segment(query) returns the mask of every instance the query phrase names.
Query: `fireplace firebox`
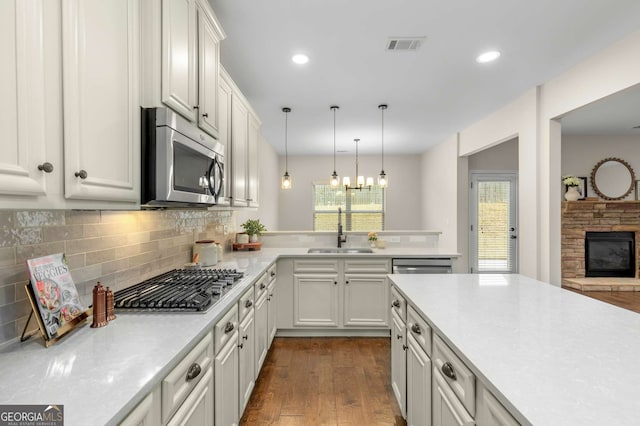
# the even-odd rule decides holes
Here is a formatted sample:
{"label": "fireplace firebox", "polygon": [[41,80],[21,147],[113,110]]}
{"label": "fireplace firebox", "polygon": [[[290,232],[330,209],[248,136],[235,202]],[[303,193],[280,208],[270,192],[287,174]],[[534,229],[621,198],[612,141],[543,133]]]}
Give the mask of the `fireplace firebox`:
{"label": "fireplace firebox", "polygon": [[586,232],[585,241],[585,277],[635,277],[636,273],[635,256],[635,232]]}

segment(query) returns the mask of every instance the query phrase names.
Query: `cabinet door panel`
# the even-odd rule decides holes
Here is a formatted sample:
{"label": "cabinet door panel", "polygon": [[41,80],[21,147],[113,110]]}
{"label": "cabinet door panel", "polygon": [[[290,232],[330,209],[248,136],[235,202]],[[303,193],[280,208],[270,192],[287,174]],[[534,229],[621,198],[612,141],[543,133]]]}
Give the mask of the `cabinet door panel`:
{"label": "cabinet door panel", "polygon": [[431,361],[416,339],[410,333],[407,336],[408,345],[407,354],[407,426],[413,426],[428,425],[431,421]]}
{"label": "cabinet door panel", "polygon": [[405,325],[398,315],[392,312],[391,327],[391,373],[392,389],[400,408],[402,414],[406,419],[406,345]]}
{"label": "cabinet door panel", "polygon": [[64,0],[62,8],[64,145],[65,169],[65,194],[68,198],[135,202],[139,200],[138,166],[139,159],[140,117],[138,94],[139,38],[139,0],[111,0],[107,2],[100,0]]}
{"label": "cabinet door panel", "polygon": [[315,275],[294,274],[294,326],[305,326],[338,327],[338,294],[337,275]]}
{"label": "cabinet door panel", "polygon": [[[36,167],[46,161],[56,163],[52,158],[47,158],[45,105],[45,49],[43,33],[44,29],[44,1],[11,0],[0,2],[0,36],[3,41],[3,51],[4,63],[0,70],[0,92],[2,96],[0,103],[0,127],[4,133],[0,141],[0,194],[37,196],[46,194],[46,175]],[[54,164],[55,177],[59,175],[61,164]]]}
{"label": "cabinet door panel", "polygon": [[344,298],[344,326],[388,327],[388,297],[389,291],[386,276],[374,275],[345,275]]}
{"label": "cabinet door panel", "polygon": [[260,127],[259,121],[251,114],[249,114],[248,143],[248,154],[247,158],[248,162],[247,166],[248,186],[248,198],[249,206],[254,207],[259,207],[259,202],[258,198],[259,166],[258,160],[259,156],[259,146],[261,138]]}
{"label": "cabinet door panel", "polygon": [[195,123],[197,111],[196,91],[197,77],[196,59],[197,51],[197,18],[195,0],[163,0],[162,7],[162,101],[171,108]]}
{"label": "cabinet door panel", "polygon": [[432,413],[433,426],[473,426],[475,423],[473,419],[465,409],[461,402],[457,398],[437,368],[434,367],[433,371],[432,390],[432,405],[433,415]]}
{"label": "cabinet door panel", "polygon": [[218,86],[219,40],[219,36],[216,33],[212,24],[208,18],[205,11],[199,10],[198,16],[199,44],[198,103],[198,121],[199,127],[213,136],[218,138],[218,110],[217,106]]}
{"label": "cabinet door panel", "polygon": [[276,320],[276,293],[275,280],[268,287],[268,292],[267,296],[268,308],[267,330],[268,334],[267,345],[267,352],[270,347],[277,331]]}
{"label": "cabinet door panel", "polygon": [[232,112],[231,116],[232,126],[231,137],[232,141],[231,146],[231,163],[232,161],[231,174],[232,179],[231,188],[232,204],[235,206],[247,206],[247,195],[246,191],[248,186],[247,177],[248,133],[248,109],[238,97],[232,96]]}
{"label": "cabinet door panel", "polygon": [[231,176],[230,172],[232,165],[230,161],[231,157],[231,127],[232,89],[230,85],[226,80],[224,71],[219,79],[218,96],[218,131],[219,141],[225,148],[224,189],[225,200],[218,199],[218,205],[228,205],[231,192]]}
{"label": "cabinet door panel", "polygon": [[238,352],[239,358],[239,416],[241,416],[254,388],[256,375],[255,364],[255,320],[254,310],[252,310],[243,321],[240,326],[240,330],[238,344],[239,350]]}
{"label": "cabinet door panel", "polygon": [[256,374],[259,372],[266,357],[268,349],[268,340],[269,336],[268,323],[269,307],[267,299],[268,299],[268,295],[266,293],[256,301],[256,331],[255,335],[256,345],[256,363],[255,368]]}
{"label": "cabinet door panel", "polygon": [[214,377],[215,383],[215,424],[233,426],[238,424],[239,420],[238,410],[239,406],[239,361],[238,346],[237,342],[239,333],[235,331],[227,343],[216,356]]}
{"label": "cabinet door panel", "polygon": [[211,426],[214,422],[214,396],[213,373],[210,367],[204,376],[168,424],[167,426]]}

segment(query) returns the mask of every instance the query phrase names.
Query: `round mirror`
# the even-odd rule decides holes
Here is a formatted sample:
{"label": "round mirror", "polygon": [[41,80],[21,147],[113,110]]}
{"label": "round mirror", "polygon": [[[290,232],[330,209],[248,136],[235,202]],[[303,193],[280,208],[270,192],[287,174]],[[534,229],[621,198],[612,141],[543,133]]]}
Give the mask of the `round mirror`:
{"label": "round mirror", "polygon": [[635,179],[635,175],[631,166],[623,160],[616,158],[607,158],[597,163],[594,167],[591,174],[591,180],[594,191],[602,198],[606,200],[619,200],[624,198],[632,192]]}

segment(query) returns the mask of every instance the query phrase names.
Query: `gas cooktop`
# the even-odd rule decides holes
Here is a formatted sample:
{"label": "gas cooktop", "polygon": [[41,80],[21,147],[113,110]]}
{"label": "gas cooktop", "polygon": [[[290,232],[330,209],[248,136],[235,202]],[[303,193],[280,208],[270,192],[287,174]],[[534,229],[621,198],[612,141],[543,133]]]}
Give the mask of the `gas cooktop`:
{"label": "gas cooktop", "polygon": [[122,290],[116,292],[114,296],[114,302],[116,310],[123,311],[168,312],[205,312],[213,306],[237,281],[243,277],[243,273],[232,269],[201,269],[195,270],[175,269]]}

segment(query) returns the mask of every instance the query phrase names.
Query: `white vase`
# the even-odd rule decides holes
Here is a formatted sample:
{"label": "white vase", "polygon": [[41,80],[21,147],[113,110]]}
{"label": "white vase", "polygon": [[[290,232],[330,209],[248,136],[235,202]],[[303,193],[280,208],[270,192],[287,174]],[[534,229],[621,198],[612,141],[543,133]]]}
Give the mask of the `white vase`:
{"label": "white vase", "polygon": [[580,198],[580,193],[578,191],[576,186],[569,186],[566,193],[565,192],[564,198],[568,201],[576,201]]}
{"label": "white vase", "polygon": [[254,243],[258,242],[258,235],[256,234],[252,234],[251,236],[250,234],[249,241],[250,243]]}

